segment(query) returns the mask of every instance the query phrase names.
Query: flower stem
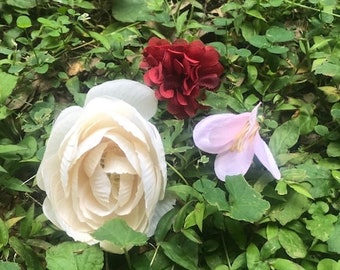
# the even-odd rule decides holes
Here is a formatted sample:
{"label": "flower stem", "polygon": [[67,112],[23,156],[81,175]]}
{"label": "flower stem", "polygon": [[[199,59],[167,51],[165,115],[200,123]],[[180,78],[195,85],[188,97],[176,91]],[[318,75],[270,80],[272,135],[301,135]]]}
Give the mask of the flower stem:
{"label": "flower stem", "polygon": [[128,268],[129,270],[133,270],[131,262],[131,259],[129,254],[127,250],[124,248],[124,253],[128,266]]}
{"label": "flower stem", "polygon": [[226,258],[228,265],[229,269],[231,269],[231,264],[230,259],[228,253],[228,252],[225,241],[223,233],[221,233],[221,237],[223,246],[225,253]]}
{"label": "flower stem", "polygon": [[186,185],[190,185],[189,184],[183,175],[173,166],[168,162],[167,163],[167,164],[183,181]]}

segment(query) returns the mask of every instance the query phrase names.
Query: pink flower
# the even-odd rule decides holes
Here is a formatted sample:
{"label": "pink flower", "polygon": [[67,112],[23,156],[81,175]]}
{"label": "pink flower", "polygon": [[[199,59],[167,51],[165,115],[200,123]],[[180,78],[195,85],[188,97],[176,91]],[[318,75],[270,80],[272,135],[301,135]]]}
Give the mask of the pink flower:
{"label": "pink flower", "polygon": [[193,138],[197,147],[208,153],[217,154],[214,167],[216,175],[220,180],[224,181],[226,176],[231,175],[245,174],[248,170],[252,162],[254,155],[256,155],[258,159],[270,172],[275,179],[280,179],[281,175],[273,156],[269,148],[259,134],[259,125],[257,121],[257,113],[260,103],[250,112],[242,113],[237,115],[229,113],[213,115],[207,117],[198,123],[195,127],[193,133]]}

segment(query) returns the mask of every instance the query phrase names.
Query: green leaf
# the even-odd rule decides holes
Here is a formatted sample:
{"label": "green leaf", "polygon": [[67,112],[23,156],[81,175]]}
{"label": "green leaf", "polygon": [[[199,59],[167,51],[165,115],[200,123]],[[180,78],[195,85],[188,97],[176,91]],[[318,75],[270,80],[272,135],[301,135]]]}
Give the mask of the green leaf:
{"label": "green leaf", "polygon": [[90,36],[94,39],[102,44],[105,49],[109,50],[111,46],[110,45],[109,41],[108,40],[104,34],[91,31],[89,31]]}
{"label": "green leaf", "polygon": [[246,253],[244,252],[240,254],[235,258],[235,259],[232,264],[232,266],[230,270],[233,270],[246,269]]}
{"label": "green leaf", "polygon": [[112,6],[111,8],[113,17],[117,20],[123,22],[129,22],[146,21],[151,20],[152,22],[153,16],[151,16],[151,11],[149,8],[148,4],[148,0],[126,0],[122,1],[114,1],[112,2]]}
{"label": "green leaf", "polygon": [[175,23],[177,35],[180,35],[182,33],[185,23],[187,22],[188,14],[189,11],[188,10],[182,13],[177,17],[176,24]]}
{"label": "green leaf", "polygon": [[285,201],[276,205],[272,207],[271,211],[269,214],[270,217],[275,219],[278,220],[281,225],[285,225],[289,222],[293,220],[297,219],[305,212],[309,209],[311,203],[308,198],[303,195],[300,194],[295,192],[291,192],[285,197]]}
{"label": "green leaf", "polygon": [[173,208],[165,214],[164,214],[160,220],[157,225],[156,230],[154,235],[156,242],[160,242],[164,240],[167,234],[170,230],[173,224],[175,217],[177,214],[179,210],[178,208]]}
{"label": "green leaf", "polygon": [[172,154],[177,153],[184,152],[191,148],[190,146],[176,147],[175,145],[175,141],[180,135],[183,131],[184,121],[180,120],[165,120],[164,122],[165,126],[165,130],[160,132],[163,141],[165,153],[168,154]]}
{"label": "green leaf", "polygon": [[173,228],[174,232],[179,232],[183,228],[185,221],[186,218],[189,211],[192,210],[193,206],[192,207],[193,201],[189,201],[183,206],[181,208],[178,212],[176,216],[174,221]]}
{"label": "green leaf", "polygon": [[296,124],[291,121],[287,121],[276,129],[273,133],[269,142],[269,146],[274,156],[275,156],[279,154],[288,152],[288,149],[295,145],[297,142],[299,138],[300,132],[299,133],[299,128]]}
{"label": "green leaf", "polygon": [[327,242],[328,244],[328,249],[330,252],[334,252],[340,254],[340,244],[339,246],[340,240],[340,220],[339,218],[334,227],[334,229],[329,238]]}
{"label": "green leaf", "polygon": [[0,106],[0,120],[2,120],[6,118],[10,115],[10,112],[6,106],[4,105],[5,106]]}
{"label": "green leaf", "polygon": [[181,231],[186,238],[187,236],[187,238],[195,243],[200,244],[202,244],[202,241],[200,237],[193,229],[189,228],[185,229],[182,229]]}
{"label": "green leaf", "polygon": [[187,201],[190,198],[194,198],[201,199],[202,196],[192,187],[187,185],[182,184],[178,184],[176,185],[171,186],[166,190],[171,193],[172,193],[178,198],[183,201]]}
{"label": "green leaf", "polygon": [[119,248],[123,251],[129,250],[132,246],[141,246],[145,244],[148,238],[144,233],[139,232],[135,231],[127,225],[126,221],[121,219],[112,219],[104,224],[103,226],[96,230],[93,234],[94,238],[100,241],[108,241]]}
{"label": "green leaf", "polygon": [[8,145],[2,144],[4,145],[0,145],[0,156],[2,156],[8,154],[13,154],[11,153],[17,154],[22,151],[25,150],[26,150],[25,147],[17,145],[11,144],[6,144]]}
{"label": "green leaf", "polygon": [[255,269],[256,265],[261,261],[260,258],[260,252],[256,245],[252,243],[250,243],[247,248],[246,250],[247,268],[250,269]]}
{"label": "green leaf", "polygon": [[22,9],[28,9],[33,8],[37,6],[37,1],[35,0],[6,0],[6,4]]}
{"label": "green leaf", "polygon": [[277,250],[279,250],[281,247],[280,243],[277,236],[268,240],[262,247],[260,252],[262,261],[263,260],[268,259],[268,258],[273,256]]}
{"label": "green leaf", "polygon": [[104,263],[104,258],[103,253],[98,246],[90,246],[84,243],[74,242],[64,242],[60,244],[52,247],[47,250],[46,255],[47,268],[50,270],[58,270],[62,269],[73,270],[102,270]]}
{"label": "green leaf", "polygon": [[255,47],[260,48],[269,48],[271,45],[268,41],[266,37],[262,35],[254,35],[250,37],[249,38],[249,43]]}
{"label": "green leaf", "polygon": [[332,142],[328,144],[327,149],[327,155],[330,157],[339,157],[340,155],[340,143],[336,142]]}
{"label": "green leaf", "polygon": [[68,90],[73,96],[75,103],[80,106],[83,106],[84,102],[85,102],[86,94],[82,93],[80,93],[80,87],[79,78],[76,76],[74,76],[66,81],[66,84],[65,84]]}
{"label": "green leaf", "polygon": [[325,61],[321,64],[316,66],[314,69],[315,74],[322,74],[326,76],[334,77],[337,76],[337,77],[340,76],[340,67],[338,64]]}
{"label": "green leaf", "polygon": [[195,221],[197,225],[201,232],[203,231],[203,223],[205,212],[205,204],[200,202],[199,202],[197,203],[196,204],[194,210]]}
{"label": "green leaf", "polygon": [[203,195],[203,196],[208,203],[213,206],[216,206],[219,211],[228,211],[230,208],[228,203],[226,199],[226,193],[221,189],[217,187],[206,190]]}
{"label": "green leaf", "polygon": [[177,264],[181,266],[185,269],[192,270],[198,270],[198,245],[192,241],[183,236],[176,234],[166,242],[159,243],[164,252],[167,257]]}
{"label": "green leaf", "polygon": [[286,259],[278,258],[270,261],[270,265],[274,266],[274,269],[279,270],[304,270],[306,269],[292,261]]}
{"label": "green leaf", "polygon": [[8,227],[7,227],[5,222],[0,218],[0,251],[3,246],[7,245],[9,238],[9,236]]}
{"label": "green leaf", "polygon": [[225,211],[229,210],[229,206],[227,201],[226,198],[226,193],[221,189],[217,187],[216,186],[216,182],[206,179],[202,178],[194,183],[193,186],[195,189],[202,193],[204,198],[210,205],[215,206],[216,206],[219,211]]}
{"label": "green leaf", "polygon": [[275,54],[280,54],[287,53],[289,50],[289,48],[284,46],[279,46],[273,45],[271,46],[267,48],[266,48],[268,52]]}
{"label": "green leaf", "polygon": [[22,15],[17,18],[16,23],[18,27],[24,29],[28,28],[32,26],[32,23],[29,17],[24,15]]}
{"label": "green leaf", "polygon": [[10,177],[8,174],[8,176],[0,178],[0,185],[12,190],[24,192],[31,192],[33,191],[20,180],[14,177]]}
{"label": "green leaf", "polygon": [[254,9],[255,10],[250,10],[246,11],[247,14],[251,16],[266,22],[266,20],[258,10]]}
{"label": "green leaf", "polygon": [[32,248],[27,245],[17,238],[13,236],[9,238],[9,243],[10,245],[15,251],[23,260],[25,262],[26,268],[28,270],[43,270],[43,268],[40,262],[40,260],[36,253],[32,250]]}
{"label": "green leaf", "polygon": [[336,87],[332,86],[322,86],[317,88],[322,91],[326,96],[327,101],[332,103],[336,102],[340,100],[340,92]]}
{"label": "green leaf", "polygon": [[331,114],[334,119],[335,120],[339,120],[340,118],[340,103],[336,103],[332,106],[331,110]]}
{"label": "green leaf", "polygon": [[322,197],[329,196],[332,194],[333,184],[334,179],[333,178],[331,172],[328,168],[320,166],[321,165],[311,164],[302,164],[295,167],[299,170],[304,170],[306,175],[305,181],[309,182],[312,186],[308,189],[313,198],[318,198]]}
{"label": "green leaf", "polygon": [[340,262],[338,262],[328,258],[327,258],[320,260],[317,266],[317,270],[340,270]]}
{"label": "green leaf", "polygon": [[18,79],[18,77],[14,75],[3,72],[0,71],[0,104],[5,102],[6,100],[13,91],[17,83]]}
{"label": "green leaf", "polygon": [[0,261],[0,270],[19,270],[21,269],[19,264],[12,262],[8,262]]}
{"label": "green leaf", "polygon": [[248,82],[249,84],[253,84],[256,80],[258,75],[257,69],[256,67],[252,65],[248,65],[247,68],[247,72]]}
{"label": "green leaf", "polygon": [[281,245],[285,250],[288,255],[292,258],[304,258],[307,254],[307,249],[299,235],[295,232],[291,230],[283,228],[282,227],[279,231],[278,238]]}
{"label": "green leaf", "polygon": [[294,40],[295,36],[293,32],[280,27],[274,26],[273,26],[266,31],[266,37],[268,40],[269,41],[273,43],[278,42],[285,42]]}
{"label": "green leaf", "polygon": [[333,215],[329,214],[327,215],[314,215],[312,216],[312,220],[306,220],[306,227],[311,233],[314,237],[321,240],[322,241],[327,241],[334,230],[334,224],[337,220],[337,217]]}
{"label": "green leaf", "polygon": [[247,224],[228,217],[226,217],[224,222],[228,232],[229,232],[232,238],[240,249],[243,250],[245,249],[248,243],[248,240],[246,234],[244,233],[247,228],[246,229]]}
{"label": "green leaf", "polygon": [[238,220],[242,220],[250,222],[255,222],[261,219],[270,206],[269,202],[261,198],[261,195],[250,186],[242,175],[235,176],[226,176],[225,186],[229,193],[229,197],[230,213],[231,217]]}

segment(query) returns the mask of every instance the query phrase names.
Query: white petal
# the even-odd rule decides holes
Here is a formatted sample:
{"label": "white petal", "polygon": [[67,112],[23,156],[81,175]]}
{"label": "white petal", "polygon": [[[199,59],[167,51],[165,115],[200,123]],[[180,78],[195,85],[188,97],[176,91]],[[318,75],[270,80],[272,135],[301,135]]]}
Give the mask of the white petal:
{"label": "white petal", "polygon": [[42,170],[50,170],[50,172],[54,171],[59,170],[60,162],[56,159],[54,164],[49,163],[48,168],[45,168],[46,164],[46,160],[56,155],[65,137],[80,116],[82,112],[83,108],[76,106],[72,106],[62,111],[56,120],[54,124],[49,138],[46,143],[46,147],[43,158],[37,173],[36,180],[39,187],[44,190],[44,185],[45,187],[44,181],[46,181],[43,175]]}
{"label": "white petal", "polygon": [[156,207],[155,208],[155,212],[154,212],[152,217],[151,218],[148,229],[146,233],[149,237],[153,235],[155,231],[159,221],[164,214],[165,214],[173,208],[175,204],[175,199],[165,196],[165,198],[157,203]]}
{"label": "white petal", "polygon": [[145,119],[149,119],[156,113],[157,107],[157,100],[153,90],[145,85],[135,81],[123,79],[118,80],[109,81],[96,86],[91,88],[87,94],[85,102],[85,106],[92,100],[97,97],[111,97],[120,99],[124,101],[134,107]]}
{"label": "white petal", "polygon": [[274,158],[268,146],[267,145],[260,136],[261,135],[257,134],[254,139],[255,154],[259,160],[268,170],[273,176],[277,180],[281,178],[281,174],[276,163]]}
{"label": "white petal", "polygon": [[110,180],[106,174],[100,166],[98,165],[92,176],[91,176],[89,180],[90,182],[92,192],[94,196],[97,200],[100,203],[104,205],[108,204],[111,191],[111,184]]}
{"label": "white petal", "polygon": [[120,186],[118,196],[119,196],[118,201],[119,207],[115,212],[116,214],[120,216],[129,215],[133,214],[133,212],[143,200],[144,190],[137,177],[132,175],[131,175],[124,174],[120,176]]}
{"label": "white petal", "polygon": [[47,140],[46,149],[44,155],[45,156],[49,156],[55,154],[58,150],[62,142],[66,135],[74,125],[81,115],[81,114],[83,110],[81,107],[77,106],[72,106],[65,109],[60,113],[55,122],[53,125],[49,139]]}
{"label": "white petal", "polygon": [[126,174],[136,174],[135,170],[131,165],[128,160],[125,156],[120,156],[115,153],[111,151],[105,154],[105,158],[103,161],[103,167],[105,172],[107,173]]}
{"label": "white petal", "polygon": [[85,172],[88,177],[91,177],[97,168],[100,163],[104,152],[107,147],[108,143],[102,143],[100,144],[84,155],[84,157],[81,162],[82,163],[82,167],[81,169]]}

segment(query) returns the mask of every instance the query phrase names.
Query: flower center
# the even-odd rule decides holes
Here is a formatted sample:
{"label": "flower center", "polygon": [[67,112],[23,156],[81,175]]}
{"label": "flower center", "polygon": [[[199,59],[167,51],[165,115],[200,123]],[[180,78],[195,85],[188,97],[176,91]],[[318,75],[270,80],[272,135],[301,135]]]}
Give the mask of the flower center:
{"label": "flower center", "polygon": [[248,120],[247,122],[237,134],[232,142],[232,144],[230,148],[230,151],[234,152],[235,151],[240,152],[244,150],[245,145],[252,143],[253,140],[255,136],[259,129],[259,126],[257,122],[255,124],[251,124]]}

